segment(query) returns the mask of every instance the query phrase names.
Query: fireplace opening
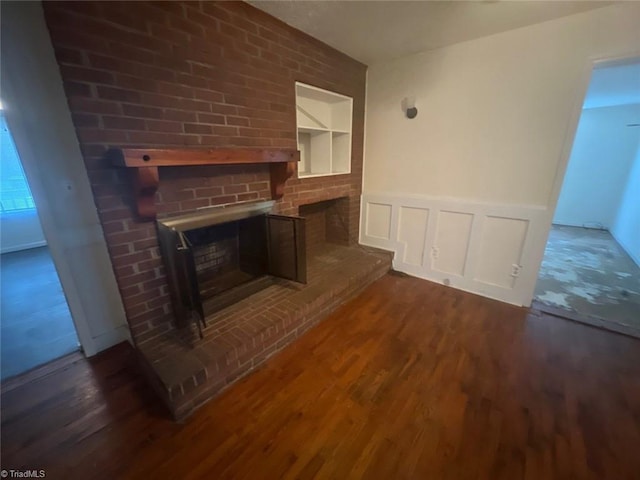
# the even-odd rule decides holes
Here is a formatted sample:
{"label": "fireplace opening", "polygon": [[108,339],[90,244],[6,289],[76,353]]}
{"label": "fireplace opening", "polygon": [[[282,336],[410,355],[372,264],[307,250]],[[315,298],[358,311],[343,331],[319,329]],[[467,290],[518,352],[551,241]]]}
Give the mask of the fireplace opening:
{"label": "fireplace opening", "polygon": [[192,246],[197,278],[202,299],[206,300],[233,288],[267,274],[267,256],[266,239],[263,219],[259,217],[215,225],[185,232],[185,236]]}
{"label": "fireplace opening", "polygon": [[188,231],[184,234],[193,251],[195,274],[203,312],[205,318],[226,307],[272,284],[272,278],[269,274],[266,228],[266,219],[263,214],[251,218],[219,224]]}
{"label": "fireplace opening", "polygon": [[308,257],[312,257],[316,255],[321,254],[328,244],[334,244],[346,246],[350,245],[349,221],[349,204],[350,200],[347,196],[328,200],[303,205],[299,206],[299,215],[305,219],[307,237],[306,248]]}
{"label": "fireplace opening", "polygon": [[230,206],[225,208],[214,207],[183,216],[157,221],[161,251],[167,272],[170,293],[178,326],[185,326],[194,321],[201,327],[206,325],[206,317],[272,284],[274,276],[306,283],[306,241],[304,219],[270,214],[274,201]]}

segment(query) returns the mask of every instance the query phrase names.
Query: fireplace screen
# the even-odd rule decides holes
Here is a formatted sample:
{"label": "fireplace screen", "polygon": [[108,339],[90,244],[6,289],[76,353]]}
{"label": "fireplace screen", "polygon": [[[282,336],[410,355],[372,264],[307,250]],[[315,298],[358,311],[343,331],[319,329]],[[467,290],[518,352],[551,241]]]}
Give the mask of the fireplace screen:
{"label": "fireplace screen", "polygon": [[262,202],[223,208],[215,207],[177,218],[158,221],[159,242],[167,271],[168,282],[177,324],[182,327],[194,320],[200,329],[205,323],[207,316],[260,290],[271,284],[273,277],[279,277],[306,283],[305,230],[304,219],[269,214],[274,202]]}

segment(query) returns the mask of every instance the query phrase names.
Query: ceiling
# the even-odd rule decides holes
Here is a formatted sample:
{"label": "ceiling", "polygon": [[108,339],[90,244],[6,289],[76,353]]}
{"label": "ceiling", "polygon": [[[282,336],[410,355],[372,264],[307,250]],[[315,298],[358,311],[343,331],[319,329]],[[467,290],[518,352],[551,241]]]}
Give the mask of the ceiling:
{"label": "ceiling", "polygon": [[583,108],[594,108],[633,104],[640,104],[640,63],[634,63],[594,69],[584,103]]}
{"label": "ceiling", "polygon": [[489,35],[609,5],[612,2],[578,1],[500,1],[494,0],[472,1],[296,1],[248,1],[254,6],[282,20],[292,26],[368,65]]}

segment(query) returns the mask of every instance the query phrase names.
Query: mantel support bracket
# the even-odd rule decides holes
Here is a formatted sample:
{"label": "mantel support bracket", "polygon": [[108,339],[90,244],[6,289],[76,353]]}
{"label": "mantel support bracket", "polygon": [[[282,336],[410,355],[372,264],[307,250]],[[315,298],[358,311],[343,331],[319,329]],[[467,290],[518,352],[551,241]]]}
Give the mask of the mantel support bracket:
{"label": "mantel support bracket", "polygon": [[132,169],[132,181],[134,198],[136,203],[136,208],[138,216],[142,218],[155,219],[156,215],[155,195],[159,186],[159,174],[158,167],[139,167]]}
{"label": "mantel support bracket", "polygon": [[296,164],[295,160],[290,162],[280,163],[270,163],[270,177],[271,193],[272,199],[277,200],[281,198],[284,194],[285,181],[294,174],[296,168]]}

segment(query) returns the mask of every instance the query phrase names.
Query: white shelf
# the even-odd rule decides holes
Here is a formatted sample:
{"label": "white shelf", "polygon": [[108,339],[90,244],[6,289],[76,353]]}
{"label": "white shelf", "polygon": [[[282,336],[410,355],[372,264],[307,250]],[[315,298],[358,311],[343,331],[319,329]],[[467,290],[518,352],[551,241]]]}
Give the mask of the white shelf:
{"label": "white shelf", "polygon": [[300,126],[299,124],[298,128],[298,132],[310,133],[319,132],[327,132],[332,131],[327,128],[314,127],[304,126]]}
{"label": "white shelf", "polygon": [[345,175],[351,173],[349,172],[339,172],[325,173],[321,173],[315,174],[307,172],[303,172],[299,170],[298,173],[299,178],[306,178],[323,177],[328,176]]}
{"label": "white shelf", "polygon": [[353,103],[352,98],[339,94],[308,85],[296,82],[296,102],[298,147],[301,157],[298,172],[298,178],[324,176],[351,173],[351,136]]}

